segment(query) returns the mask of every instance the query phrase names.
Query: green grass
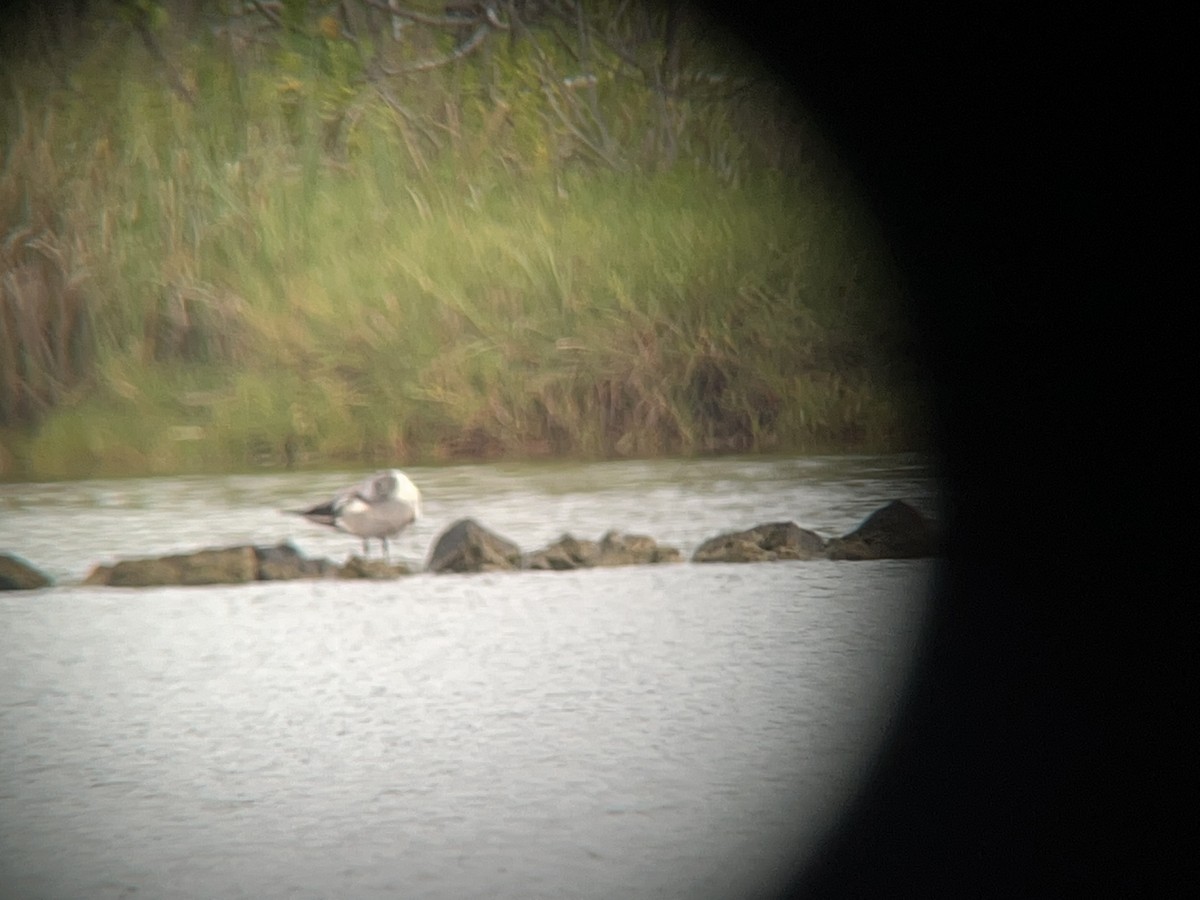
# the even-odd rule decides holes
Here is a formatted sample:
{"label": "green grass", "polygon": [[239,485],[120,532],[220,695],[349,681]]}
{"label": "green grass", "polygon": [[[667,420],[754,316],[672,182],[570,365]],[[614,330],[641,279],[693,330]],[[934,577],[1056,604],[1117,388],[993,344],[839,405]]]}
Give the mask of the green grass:
{"label": "green grass", "polygon": [[[97,44],[76,75],[77,92],[35,91],[41,71],[31,64],[11,67],[4,107],[0,209],[5,271],[41,279],[37,303],[6,294],[0,356],[0,475],[184,471],[266,464],[566,455],[591,457],[767,450],[903,449],[921,441],[920,393],[897,350],[906,340],[895,277],[869,219],[836,173],[758,163],[728,108],[699,112],[673,165],[608,167],[556,160],[545,114],[522,92],[506,108],[448,92],[419,115],[400,115],[368,89],[321,75],[294,58],[237,65],[199,43],[180,51],[198,99],[188,106],[153,76],[145,54],[129,44]],[[630,133],[646,114],[633,94],[611,100]],[[459,119],[453,139],[437,120],[456,99]],[[38,356],[21,335],[49,334]],[[325,125],[340,115],[339,138],[331,147]]]}

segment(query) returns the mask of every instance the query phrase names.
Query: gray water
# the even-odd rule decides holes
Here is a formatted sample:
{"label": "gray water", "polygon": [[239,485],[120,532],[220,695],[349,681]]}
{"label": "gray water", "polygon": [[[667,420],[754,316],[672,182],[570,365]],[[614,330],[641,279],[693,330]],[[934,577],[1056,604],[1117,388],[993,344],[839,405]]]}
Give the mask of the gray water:
{"label": "gray water", "polygon": [[[882,742],[913,659],[935,560],[650,566],[586,571],[411,576],[394,582],[305,582],[132,590],[80,586],[95,563],[214,546],[292,540],[304,553],[342,559],[360,549],[357,541],[278,512],[321,499],[362,472],[0,485],[0,551],[16,553],[56,578],[56,588],[0,596],[0,896],[59,898],[386,898],[746,897],[773,890],[802,863],[853,791]],[[532,551],[567,532],[594,539],[610,528],[651,535],[689,555],[701,541],[724,530],[790,518],[829,537],[845,532],[890,499],[904,498],[936,516],[936,485],[922,461],[909,457],[741,459],[405,469],[423,491],[426,517],[396,543],[398,554],[418,569],[438,532],[467,515]]]}

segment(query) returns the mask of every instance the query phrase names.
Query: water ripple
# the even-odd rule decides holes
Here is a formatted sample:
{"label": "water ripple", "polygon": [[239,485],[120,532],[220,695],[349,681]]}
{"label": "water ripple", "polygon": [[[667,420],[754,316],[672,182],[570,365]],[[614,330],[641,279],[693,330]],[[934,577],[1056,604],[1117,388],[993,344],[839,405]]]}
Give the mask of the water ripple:
{"label": "water ripple", "polygon": [[[0,863],[10,890],[25,896],[481,897],[746,896],[795,864],[836,812],[881,740],[916,645],[933,561],[637,567],[564,573],[533,572],[453,577],[418,575],[395,582],[307,582],[139,591],[66,587],[0,599]],[[829,530],[919,481],[905,469],[881,489],[867,464],[847,489],[819,466],[737,462],[672,480],[655,464],[605,465],[574,484],[531,473],[517,490],[507,472],[430,471],[436,516],[447,519],[471,497],[484,498],[480,519],[506,533],[544,535],[568,518],[579,534],[596,536],[602,522],[630,525],[634,510],[690,544],[758,488],[762,521],[794,503],[830,499]],[[92,553],[102,541],[93,531],[65,537],[58,502],[94,524],[124,510],[166,546],[183,542],[188,528],[158,505],[163,497],[138,483],[56,486],[18,510],[35,551],[78,535]],[[165,489],[173,503],[209,503],[216,532],[262,535],[269,519],[248,510],[287,501],[309,476],[237,478],[234,489],[209,492],[194,479]],[[734,496],[700,502],[696,494],[715,480]],[[829,480],[782,491],[786,478]],[[78,572],[78,560],[63,555],[58,571]]]}

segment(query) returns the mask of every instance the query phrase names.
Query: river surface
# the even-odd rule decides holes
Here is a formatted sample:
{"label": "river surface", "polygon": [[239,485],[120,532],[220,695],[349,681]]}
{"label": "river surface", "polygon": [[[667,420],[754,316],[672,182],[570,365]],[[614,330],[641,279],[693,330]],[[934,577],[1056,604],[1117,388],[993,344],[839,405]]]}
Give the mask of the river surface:
{"label": "river surface", "polygon": [[[581,571],[412,576],[389,582],[315,581],[156,589],[88,588],[79,583],[96,563],[234,544],[292,542],[307,555],[342,560],[361,549],[357,540],[279,513],[323,499],[365,473],[325,472],[0,485],[0,551],[17,554],[56,579],[53,589],[0,594],[0,898],[738,898],[769,895],[813,852],[881,745],[913,658],[937,561],[678,564]],[[919,457],[736,458],[732,459],[407,468],[423,494],[426,517],[393,544],[393,554],[419,569],[439,532],[468,515],[530,552],[567,533],[596,540],[610,528],[649,535],[690,555],[704,539],[725,531],[788,518],[829,538],[844,533],[886,502],[902,497],[936,518],[937,481]]]}

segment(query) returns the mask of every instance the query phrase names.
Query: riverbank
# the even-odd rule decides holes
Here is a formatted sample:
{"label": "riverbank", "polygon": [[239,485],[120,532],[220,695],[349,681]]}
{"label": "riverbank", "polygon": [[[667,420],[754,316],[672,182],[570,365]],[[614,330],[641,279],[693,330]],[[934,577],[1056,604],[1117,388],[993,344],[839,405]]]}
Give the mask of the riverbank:
{"label": "riverbank", "polygon": [[[172,85],[135,30],[101,29],[75,47],[67,85],[56,87],[44,63],[6,55],[0,212],[5,305],[0,331],[0,478],[41,478],[221,471],[269,467],[570,456],[587,459],[765,451],[891,451],[922,446],[924,411],[898,279],[868,214],[802,114],[762,83],[725,99],[672,98],[669,108],[649,105],[644,85],[614,77],[593,99],[544,94],[571,56],[554,57],[532,37],[477,59],[384,85],[323,20],[300,27],[305,40],[274,33],[239,55],[203,29],[166,31],[157,39],[187,91]],[[595,116],[609,141],[603,158],[583,151],[578,122],[557,117],[564,109]],[[671,123],[671,145],[644,141]],[[487,73],[487,91],[467,83]]]}

